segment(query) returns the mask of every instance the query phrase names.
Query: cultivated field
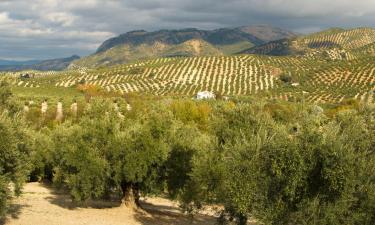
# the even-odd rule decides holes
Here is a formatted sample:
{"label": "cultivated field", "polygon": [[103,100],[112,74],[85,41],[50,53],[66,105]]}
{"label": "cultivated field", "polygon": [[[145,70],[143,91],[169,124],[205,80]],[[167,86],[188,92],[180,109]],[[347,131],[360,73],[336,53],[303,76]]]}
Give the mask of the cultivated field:
{"label": "cultivated field", "polygon": [[[237,56],[222,56],[179,58],[165,58],[106,68],[101,68],[89,70],[75,70],[57,73],[51,72],[34,72],[36,77],[27,79],[19,78],[19,74],[2,75],[2,79],[8,80],[23,93],[31,91],[36,92],[47,89],[63,89],[72,90],[76,88],[78,84],[86,84],[98,86],[109,92],[150,94],[158,96],[192,96],[201,91],[207,90],[227,96],[235,96],[258,95],[270,98],[281,98],[287,100],[304,97],[308,102],[321,103],[335,103],[352,98],[363,101],[372,101],[374,97],[375,67],[372,56],[341,60],[323,60],[312,57],[287,57],[244,55]],[[287,83],[281,81],[280,76],[291,76],[291,81]]]}

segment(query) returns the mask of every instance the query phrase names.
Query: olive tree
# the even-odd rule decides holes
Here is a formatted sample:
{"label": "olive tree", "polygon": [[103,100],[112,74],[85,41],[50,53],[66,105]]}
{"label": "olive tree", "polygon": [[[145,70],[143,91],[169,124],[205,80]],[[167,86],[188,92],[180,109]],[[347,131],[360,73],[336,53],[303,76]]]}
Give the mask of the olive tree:
{"label": "olive tree", "polygon": [[26,134],[23,129],[22,123],[16,118],[10,118],[5,112],[0,115],[0,217],[4,215],[5,211],[6,211],[7,199],[12,194],[8,186],[12,183],[14,187],[14,191],[16,195],[20,194],[22,186],[26,179],[29,168],[30,163],[26,160],[29,156],[29,152],[27,139]]}
{"label": "olive tree", "polygon": [[124,127],[115,135],[111,149],[106,156],[111,168],[111,177],[112,181],[116,186],[121,188],[125,203],[130,203],[134,202],[139,206],[139,199],[141,192],[144,194],[162,189],[162,170],[170,152],[169,144],[168,140],[172,129],[173,121],[171,115],[168,111],[157,109],[152,109],[135,121],[128,121],[124,123]]}
{"label": "olive tree", "polygon": [[146,112],[140,112],[139,116],[135,119],[119,117],[117,112],[111,109],[111,105],[106,101],[93,102],[90,110],[76,123],[65,123],[56,128],[54,132],[55,151],[54,155],[55,167],[55,183],[67,185],[74,199],[80,201],[92,198],[102,197],[113,191],[119,191],[124,202],[129,205],[138,204],[140,193],[146,194],[158,186],[160,175],[159,171],[167,159],[169,151],[168,138],[173,122],[170,113],[160,107],[152,109]]}
{"label": "olive tree", "polygon": [[334,120],[330,120],[323,115],[316,115],[302,110],[290,121],[276,121],[258,105],[238,105],[234,108],[224,110],[218,113],[212,127],[217,137],[217,147],[195,161],[193,165],[189,190],[190,198],[186,200],[201,203],[222,203],[226,209],[226,214],[240,224],[246,224],[249,217],[254,217],[261,222],[267,224],[372,224],[374,220],[374,173],[373,134],[374,121],[372,116],[357,115],[352,113],[340,115]]}

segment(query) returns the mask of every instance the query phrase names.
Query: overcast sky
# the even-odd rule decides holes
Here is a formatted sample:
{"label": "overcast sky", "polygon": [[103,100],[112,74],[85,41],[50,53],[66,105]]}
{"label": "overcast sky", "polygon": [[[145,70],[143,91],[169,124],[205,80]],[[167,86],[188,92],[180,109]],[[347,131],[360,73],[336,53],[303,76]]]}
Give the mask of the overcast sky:
{"label": "overcast sky", "polygon": [[212,29],[222,27],[230,27],[246,25],[267,24],[284,28],[303,33],[316,31],[330,27],[345,27],[368,26],[375,27],[375,0],[0,0],[0,59],[43,59],[69,56],[75,54],[83,56],[92,53],[106,39],[131,30],[144,29],[150,31],[165,28],[169,29],[194,27],[204,29]]}

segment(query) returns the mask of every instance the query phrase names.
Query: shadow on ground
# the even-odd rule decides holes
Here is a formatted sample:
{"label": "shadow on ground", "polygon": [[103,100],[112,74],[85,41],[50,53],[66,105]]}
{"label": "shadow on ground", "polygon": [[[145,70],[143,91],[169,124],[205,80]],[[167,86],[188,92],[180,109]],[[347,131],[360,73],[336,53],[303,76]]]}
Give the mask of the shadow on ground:
{"label": "shadow on ground", "polygon": [[160,205],[156,205],[144,202],[142,202],[142,210],[137,210],[134,217],[139,222],[144,225],[204,225],[212,225],[217,224],[216,218],[210,216],[202,215],[196,215],[192,216],[181,213],[178,207]]}
{"label": "shadow on ground", "polygon": [[[24,204],[19,204],[13,203],[9,205],[7,210],[6,217],[10,217],[14,219],[18,219],[20,214],[21,214],[22,209],[27,207],[31,207],[30,205]],[[0,225],[4,225],[6,223],[6,219],[4,218],[2,219],[0,219]]]}
{"label": "shadow on ground", "polygon": [[51,191],[51,195],[44,198],[47,200],[52,204],[56,205],[63,208],[73,210],[77,208],[85,208],[104,209],[118,207],[122,204],[120,200],[110,200],[106,201],[100,200],[96,201],[94,200],[90,200],[83,202],[74,202],[68,192],[55,188],[51,185],[46,183],[42,185],[50,191]]}
{"label": "shadow on ground", "polygon": [[[217,221],[215,217],[203,215],[196,215],[193,217],[185,214],[180,211],[179,207],[171,205],[166,205],[162,203],[150,203],[146,201],[141,202],[142,209],[134,210],[133,217],[136,222],[143,225],[214,225]],[[71,200],[69,193],[55,188],[49,184],[41,184],[48,190],[43,198],[50,203],[65,209],[74,210],[78,208],[108,209],[112,208],[123,207],[118,199],[111,201],[87,201],[83,203],[76,203]],[[15,217],[23,207],[29,207],[27,206],[14,206],[13,210]],[[124,210],[133,210],[124,208]]]}

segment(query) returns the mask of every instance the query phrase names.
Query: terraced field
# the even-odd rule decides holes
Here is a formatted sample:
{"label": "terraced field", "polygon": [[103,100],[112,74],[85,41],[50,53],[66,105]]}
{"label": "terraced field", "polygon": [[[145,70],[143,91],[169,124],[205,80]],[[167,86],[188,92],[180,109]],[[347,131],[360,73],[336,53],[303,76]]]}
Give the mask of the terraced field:
{"label": "terraced field", "polygon": [[348,98],[352,98],[364,101],[372,102],[374,97],[375,85],[375,66],[373,62],[374,58],[368,58],[370,59],[355,60],[348,62],[345,64],[339,64],[336,66],[331,66],[321,69],[315,71],[315,75],[310,78],[307,82],[315,90],[311,95],[311,100],[319,102],[333,102],[341,101]]}
{"label": "terraced field", "polygon": [[374,42],[375,40],[375,30],[371,28],[355,28],[357,29],[346,30],[342,31],[334,32],[332,34],[325,32],[314,35],[308,36],[297,41],[301,47],[305,47],[319,49],[325,48],[340,47],[346,49],[356,49],[365,46]]}
{"label": "terraced field", "polygon": [[290,39],[271,42],[245,51],[242,53],[249,53],[267,55],[305,55],[309,56],[318,54],[319,53],[325,53],[329,58],[334,60],[339,59],[354,59],[353,51],[356,52],[360,49],[361,54],[364,51],[373,52],[375,39],[375,29],[371,28],[357,28],[355,29],[346,30],[340,29],[332,29],[310,35],[299,37],[294,39]]}

